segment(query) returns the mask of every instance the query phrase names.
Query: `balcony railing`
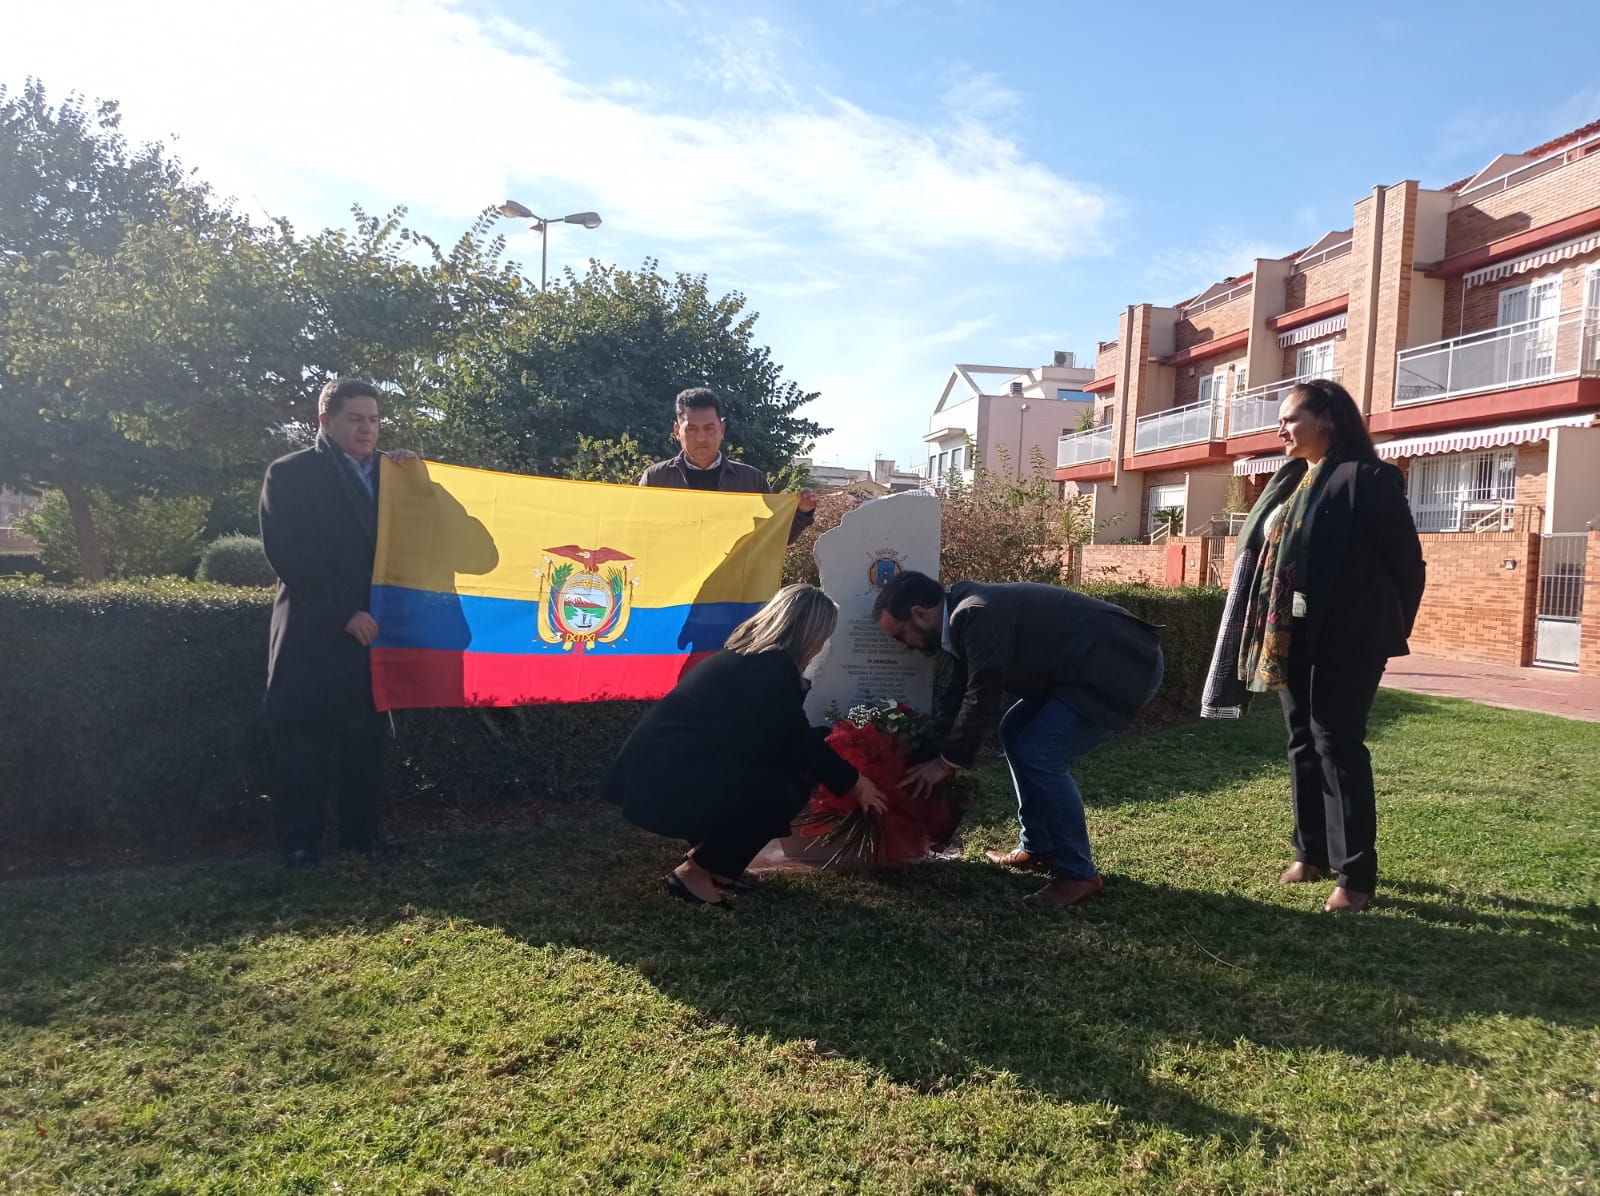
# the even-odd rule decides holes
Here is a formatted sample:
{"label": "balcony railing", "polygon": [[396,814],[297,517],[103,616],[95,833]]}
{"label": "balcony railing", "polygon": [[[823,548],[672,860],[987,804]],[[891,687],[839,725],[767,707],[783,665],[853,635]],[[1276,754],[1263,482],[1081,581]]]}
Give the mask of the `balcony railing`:
{"label": "balcony railing", "polygon": [[1302,382],[1320,378],[1338,381],[1342,378],[1342,368],[1261,385],[1238,393],[1230,398],[1227,435],[1233,437],[1276,428],[1280,409],[1290,389]]}
{"label": "balcony railing", "polygon": [[1224,410],[1224,404],[1210,399],[1156,414],[1140,417],[1136,423],[1135,453],[1153,452],[1208,441],[1219,437],[1220,431],[1220,418]]}
{"label": "balcony railing", "polygon": [[1059,437],[1057,467],[1064,468],[1109,459],[1112,455],[1112,430],[1109,425]]}
{"label": "balcony railing", "polygon": [[1600,376],[1600,309],[1590,307],[1566,311],[1555,316],[1521,322],[1402,351],[1398,355],[1394,404],[1399,407],[1581,376]]}

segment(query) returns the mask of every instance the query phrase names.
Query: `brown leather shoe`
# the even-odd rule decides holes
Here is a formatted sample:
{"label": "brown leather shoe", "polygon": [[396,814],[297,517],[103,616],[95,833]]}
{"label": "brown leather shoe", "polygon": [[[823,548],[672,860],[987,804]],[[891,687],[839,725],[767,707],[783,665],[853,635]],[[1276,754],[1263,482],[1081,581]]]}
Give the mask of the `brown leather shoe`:
{"label": "brown leather shoe", "polygon": [[1025,872],[1049,873],[1049,864],[1041,857],[1018,849],[1006,852],[991,850],[985,851],[985,856],[991,863]]}
{"label": "brown leather shoe", "polygon": [[1285,885],[1311,883],[1327,879],[1332,875],[1329,870],[1321,866],[1302,861],[1296,861],[1278,877],[1278,883]]}
{"label": "brown leather shoe", "polygon": [[1336,913],[1357,913],[1367,910],[1372,904],[1374,894],[1361,892],[1340,886],[1335,888],[1323,908],[1325,912]]}
{"label": "brown leather shoe", "polygon": [[1050,908],[1063,908],[1077,905],[1099,895],[1104,888],[1103,878],[1098,875],[1088,880],[1057,878],[1039,890],[1023,898],[1024,903],[1035,907]]}

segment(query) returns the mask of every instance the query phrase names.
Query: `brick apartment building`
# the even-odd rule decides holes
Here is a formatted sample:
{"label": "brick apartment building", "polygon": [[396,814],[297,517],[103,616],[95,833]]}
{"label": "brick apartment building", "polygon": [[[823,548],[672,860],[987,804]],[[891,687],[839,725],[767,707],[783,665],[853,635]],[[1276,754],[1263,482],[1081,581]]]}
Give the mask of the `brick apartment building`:
{"label": "brick apartment building", "polygon": [[[1544,663],[1600,672],[1600,536],[1600,468],[1600,132],[1599,121],[1523,153],[1500,155],[1469,179],[1432,191],[1411,180],[1375,188],[1353,206],[1350,225],[1283,259],[1261,259],[1178,306],[1132,305],[1119,315],[1117,339],[1098,345],[1093,382],[1097,427],[1059,440],[1056,477],[1092,499],[1102,545],[1086,547],[1078,567],[1160,582],[1222,580],[1231,557],[1228,514],[1253,500],[1283,459],[1275,432],[1279,403],[1295,381],[1319,376],[1340,379],[1366,415],[1381,455],[1401,466],[1430,565],[1430,587],[1413,647],[1421,651],[1513,664]],[[1162,539],[1166,521],[1176,524],[1170,543],[1131,545],[1125,541]]]}

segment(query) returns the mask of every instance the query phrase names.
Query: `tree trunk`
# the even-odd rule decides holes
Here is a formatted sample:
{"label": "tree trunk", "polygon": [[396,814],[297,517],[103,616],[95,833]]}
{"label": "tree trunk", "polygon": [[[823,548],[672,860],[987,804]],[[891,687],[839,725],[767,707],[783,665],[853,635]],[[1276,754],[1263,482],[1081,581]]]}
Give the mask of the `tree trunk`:
{"label": "tree trunk", "polygon": [[98,532],[95,526],[87,489],[75,483],[60,486],[67,501],[75,530],[80,572],[86,581],[93,583],[105,580],[106,573],[102,548]]}

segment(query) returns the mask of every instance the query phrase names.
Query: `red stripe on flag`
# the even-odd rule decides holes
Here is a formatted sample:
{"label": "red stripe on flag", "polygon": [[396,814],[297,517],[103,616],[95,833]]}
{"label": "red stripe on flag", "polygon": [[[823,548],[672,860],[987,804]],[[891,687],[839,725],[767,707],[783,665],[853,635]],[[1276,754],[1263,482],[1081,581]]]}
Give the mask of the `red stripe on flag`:
{"label": "red stripe on flag", "polygon": [[476,653],[468,651],[390,648],[371,651],[374,702],[379,710],[438,707],[533,705],[543,703],[659,698],[671,690],[683,674],[712,653],[596,656],[575,648],[570,655]]}

